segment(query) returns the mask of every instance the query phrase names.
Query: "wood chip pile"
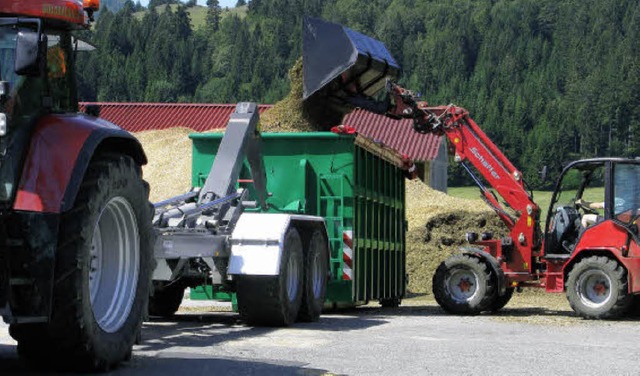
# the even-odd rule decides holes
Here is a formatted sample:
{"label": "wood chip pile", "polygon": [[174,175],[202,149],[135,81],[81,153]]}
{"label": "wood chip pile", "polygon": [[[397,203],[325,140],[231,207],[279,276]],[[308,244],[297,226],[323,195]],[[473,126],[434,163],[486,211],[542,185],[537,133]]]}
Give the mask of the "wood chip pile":
{"label": "wood chip pile", "polygon": [[188,136],[193,130],[186,128],[169,128],[171,129],[139,132],[133,135],[141,142],[148,159],[148,164],[143,167],[143,177],[150,185],[150,201],[154,203],[181,194],[188,192],[191,187],[191,141]]}
{"label": "wood chip pile", "polygon": [[496,214],[480,199],[476,200],[461,199],[453,197],[432,189],[418,180],[406,181],[406,212],[408,222],[407,243],[407,254],[408,292],[417,294],[426,293],[431,294],[432,278],[437,266],[453,253],[459,252],[459,247],[466,244],[465,236],[466,232],[492,232],[496,238],[508,232]]}

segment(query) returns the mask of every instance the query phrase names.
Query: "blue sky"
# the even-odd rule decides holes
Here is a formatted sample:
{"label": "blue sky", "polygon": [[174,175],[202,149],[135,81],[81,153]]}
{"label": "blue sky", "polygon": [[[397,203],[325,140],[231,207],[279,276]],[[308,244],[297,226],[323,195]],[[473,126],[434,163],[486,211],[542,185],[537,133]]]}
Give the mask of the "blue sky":
{"label": "blue sky", "polygon": [[[227,7],[234,7],[237,2],[237,0],[218,0],[220,5],[222,8]],[[206,4],[206,0],[197,0],[197,4],[205,6]],[[143,6],[147,6],[149,2],[149,0],[140,0],[140,1]],[[135,2],[135,0],[134,0],[134,4]]]}

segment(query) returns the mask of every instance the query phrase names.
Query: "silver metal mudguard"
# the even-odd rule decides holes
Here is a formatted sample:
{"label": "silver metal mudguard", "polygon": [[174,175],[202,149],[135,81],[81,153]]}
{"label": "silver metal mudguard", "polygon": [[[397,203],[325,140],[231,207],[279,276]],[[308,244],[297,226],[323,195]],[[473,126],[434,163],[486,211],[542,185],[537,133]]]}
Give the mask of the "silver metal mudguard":
{"label": "silver metal mudguard", "polygon": [[229,263],[228,274],[233,275],[279,275],[283,247],[284,237],[288,229],[294,221],[301,221],[320,222],[324,225],[324,219],[320,217],[303,215],[258,213],[243,213],[237,223],[231,237],[231,255]]}

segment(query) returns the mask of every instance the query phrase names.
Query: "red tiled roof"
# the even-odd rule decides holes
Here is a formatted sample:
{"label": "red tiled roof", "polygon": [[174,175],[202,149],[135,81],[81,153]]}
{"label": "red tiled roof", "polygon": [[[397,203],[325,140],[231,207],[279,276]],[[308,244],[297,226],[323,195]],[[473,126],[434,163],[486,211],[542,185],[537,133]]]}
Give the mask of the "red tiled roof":
{"label": "red tiled roof", "polygon": [[442,137],[436,136],[432,134],[422,134],[418,133],[413,130],[412,120],[409,119],[397,120],[360,109],[357,109],[344,117],[343,124],[352,126],[360,133],[368,137],[381,142],[399,152],[408,156],[412,159],[421,161],[434,160],[437,156]]}
{"label": "red tiled roof", "polygon": [[[82,111],[86,105],[93,104],[100,106],[100,117],[117,125],[130,132],[164,129],[175,127],[184,127],[192,129],[197,132],[201,132],[214,129],[224,128],[235,108],[235,104],[205,104],[183,103],[111,103],[107,102],[93,103],[86,102],[79,105]],[[396,120],[359,109],[357,109],[345,117],[343,123],[354,127],[359,133],[382,143],[415,160],[435,160],[442,138],[429,134],[419,134],[413,130],[411,120]],[[259,105],[259,112],[262,113],[273,106],[270,105]]]}
{"label": "red tiled roof", "polygon": [[[88,105],[94,104],[100,106],[100,117],[117,125],[130,132],[137,132],[149,130],[157,130],[175,127],[183,127],[192,129],[197,132],[201,132],[225,127],[236,106],[235,104],[203,104],[181,103],[111,103],[107,102],[93,103],[86,102],[80,104],[81,111]],[[272,106],[270,105],[258,105],[260,114]]]}

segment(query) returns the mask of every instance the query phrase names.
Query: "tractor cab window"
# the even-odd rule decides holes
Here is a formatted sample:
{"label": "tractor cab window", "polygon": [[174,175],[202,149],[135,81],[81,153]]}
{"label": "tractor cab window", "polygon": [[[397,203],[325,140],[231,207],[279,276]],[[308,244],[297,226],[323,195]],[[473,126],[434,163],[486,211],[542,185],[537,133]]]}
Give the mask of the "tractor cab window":
{"label": "tractor cab window", "polygon": [[5,81],[9,83],[11,88],[16,85],[19,76],[15,73],[14,66],[16,48],[17,32],[13,27],[4,26],[0,28],[0,81]]}
{"label": "tractor cab window", "polygon": [[71,61],[73,48],[72,45],[71,36],[67,33],[61,34],[49,34],[48,39],[46,56],[47,66],[46,71],[52,103],[52,112],[75,112],[76,108]]}
{"label": "tractor cab window", "polygon": [[71,58],[73,49],[71,36],[69,32],[47,33],[47,44],[46,53],[43,57],[46,61],[46,68],[44,74],[40,76],[30,77],[18,75],[15,70],[15,65],[18,29],[15,25],[0,26],[0,81],[9,82],[9,93],[4,102],[0,104],[0,111],[4,112],[17,121],[21,118],[31,118],[45,110],[49,110],[53,112],[75,112],[77,108]]}
{"label": "tractor cab window", "polygon": [[613,213],[613,217],[618,220],[625,223],[631,223],[640,213],[640,165],[636,164],[618,164],[614,166],[613,181],[613,194],[614,200]]}

